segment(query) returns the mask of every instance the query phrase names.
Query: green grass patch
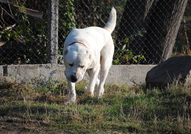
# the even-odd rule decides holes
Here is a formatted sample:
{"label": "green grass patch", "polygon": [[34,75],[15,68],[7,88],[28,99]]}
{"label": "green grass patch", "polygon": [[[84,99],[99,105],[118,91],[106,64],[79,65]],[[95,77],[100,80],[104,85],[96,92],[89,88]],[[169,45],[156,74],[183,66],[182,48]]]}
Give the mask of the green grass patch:
{"label": "green grass patch", "polygon": [[146,86],[142,85],[131,88],[127,86],[110,85],[106,85],[104,97],[100,99],[90,97],[84,94],[84,89],[88,82],[84,81],[77,84],[77,104],[66,106],[64,104],[68,94],[66,81],[57,83],[48,83],[42,87],[32,87],[28,85],[21,85],[13,83],[4,83],[0,85],[0,132],[8,133],[9,132],[38,133],[106,133],[172,133],[174,134],[179,133],[191,133],[191,122],[190,118],[191,112],[191,88],[182,86],[170,87],[164,90],[156,89],[151,89],[144,93],[143,91]]}

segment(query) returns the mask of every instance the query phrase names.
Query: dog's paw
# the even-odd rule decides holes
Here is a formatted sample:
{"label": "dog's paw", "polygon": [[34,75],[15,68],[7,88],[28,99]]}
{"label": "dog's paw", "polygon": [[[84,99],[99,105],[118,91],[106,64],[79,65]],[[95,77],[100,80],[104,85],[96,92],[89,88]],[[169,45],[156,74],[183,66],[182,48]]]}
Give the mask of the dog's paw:
{"label": "dog's paw", "polygon": [[87,95],[93,97],[94,97],[94,94],[88,90],[85,90],[85,95]]}
{"label": "dog's paw", "polygon": [[67,105],[76,104],[76,100],[72,99],[73,100],[68,100],[63,104]]}
{"label": "dog's paw", "polygon": [[96,94],[96,97],[99,99],[103,98],[104,94],[103,92],[99,92],[100,93]]}
{"label": "dog's paw", "polygon": [[97,97],[99,99],[101,99],[103,96],[103,94],[98,94]]}
{"label": "dog's paw", "polygon": [[99,92],[96,92],[96,97],[99,99],[103,97],[104,92],[104,88],[102,88],[97,91]]}

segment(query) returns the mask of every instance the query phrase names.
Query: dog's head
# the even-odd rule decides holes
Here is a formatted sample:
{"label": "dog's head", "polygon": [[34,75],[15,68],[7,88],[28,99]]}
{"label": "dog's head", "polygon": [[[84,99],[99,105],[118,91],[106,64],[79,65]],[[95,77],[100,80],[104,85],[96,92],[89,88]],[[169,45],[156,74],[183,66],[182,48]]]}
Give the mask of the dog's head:
{"label": "dog's head", "polygon": [[79,49],[79,47],[74,46],[76,45],[70,45],[72,46],[68,46],[63,52],[64,62],[66,68],[65,73],[66,78],[70,81],[74,83],[82,80],[88,67],[90,66],[91,62],[91,56],[88,51],[85,47]]}

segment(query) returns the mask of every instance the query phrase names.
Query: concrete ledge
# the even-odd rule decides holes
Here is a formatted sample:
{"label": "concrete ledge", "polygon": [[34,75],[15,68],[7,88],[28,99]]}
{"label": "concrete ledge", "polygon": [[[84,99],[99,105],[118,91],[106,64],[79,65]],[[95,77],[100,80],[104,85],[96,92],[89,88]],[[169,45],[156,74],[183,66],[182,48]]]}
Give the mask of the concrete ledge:
{"label": "concrete ledge", "polygon": [[156,65],[113,65],[111,68],[107,78],[106,83],[113,84],[118,84],[132,86],[142,84],[146,83],[145,82],[146,75],[149,70],[155,66]]}
{"label": "concrete ledge", "polygon": [[[64,72],[65,68],[64,65],[60,65],[54,64],[56,65],[46,64],[35,64],[31,65],[14,65],[0,66],[0,82],[2,83],[3,79],[11,82],[22,83],[29,82],[27,83],[35,84],[39,82],[45,83],[48,81],[59,81],[65,79]],[[145,78],[148,71],[156,65],[113,65],[110,70],[109,74],[107,78],[106,83],[111,84],[115,84],[120,85],[124,84],[130,86],[132,86],[145,83]]]}

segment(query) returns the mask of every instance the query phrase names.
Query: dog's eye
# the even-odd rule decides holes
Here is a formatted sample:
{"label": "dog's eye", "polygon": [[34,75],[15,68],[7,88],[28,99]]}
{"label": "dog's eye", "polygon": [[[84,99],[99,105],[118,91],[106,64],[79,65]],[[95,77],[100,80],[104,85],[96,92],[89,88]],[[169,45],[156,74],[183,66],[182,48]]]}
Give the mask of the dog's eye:
{"label": "dog's eye", "polygon": [[80,68],[84,68],[84,66],[83,65],[79,65]]}
{"label": "dog's eye", "polygon": [[74,65],[75,64],[70,64],[68,65],[72,67]]}

